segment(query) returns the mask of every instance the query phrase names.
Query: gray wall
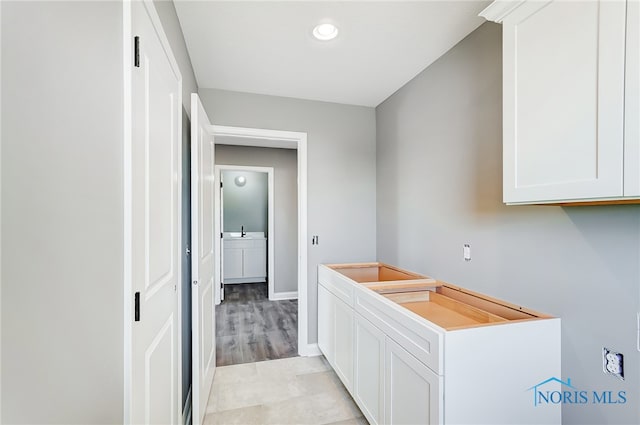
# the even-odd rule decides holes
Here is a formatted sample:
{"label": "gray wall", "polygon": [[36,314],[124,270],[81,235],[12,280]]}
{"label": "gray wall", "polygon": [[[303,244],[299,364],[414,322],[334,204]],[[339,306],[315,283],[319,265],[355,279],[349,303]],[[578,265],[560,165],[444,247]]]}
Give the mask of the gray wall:
{"label": "gray wall", "polygon": [[[217,164],[226,165],[265,166],[274,168],[274,222],[275,234],[270,236],[274,238],[275,250],[274,258],[275,262],[275,274],[274,289],[275,293],[297,291],[297,239],[298,235],[297,228],[297,151],[289,149],[278,149],[236,146],[216,145],[215,160]],[[225,188],[233,184],[229,183]]]}
{"label": "gray wall", "polygon": [[[581,390],[627,390],[628,403],[624,405],[564,405],[563,422],[568,424],[639,423],[640,356],[636,348],[636,314],[640,297],[640,206],[579,207],[567,208],[548,206],[504,206],[501,201],[502,176],[501,27],[487,22],[377,108],[377,243],[379,259],[447,281],[562,317],[562,374]],[[603,345],[624,353],[627,380],[623,382],[603,374],[601,352]],[[462,260],[463,243],[471,243],[472,262]],[[521,391],[528,397],[522,388],[505,388],[504,391]]]}
{"label": "gray wall", "polygon": [[[223,232],[239,232],[243,227],[245,232],[264,232],[268,237],[268,174],[261,172],[237,171],[222,171],[222,180],[225,184],[223,192]],[[241,176],[245,178],[245,186],[240,186],[235,183],[235,179]]]}
{"label": "gray wall", "polygon": [[[123,338],[122,143],[123,126],[122,41],[122,4],[117,2],[3,2],[2,7],[2,238],[1,299],[2,347],[2,423],[117,423],[123,420]],[[168,1],[155,1],[156,7],[182,73],[185,114],[190,106],[189,93],[198,90],[173,3]],[[190,345],[184,345],[185,360],[190,358]],[[188,121],[182,138],[188,141]],[[182,387],[190,386],[190,374]],[[190,334],[190,321],[184,329]]]}
{"label": "gray wall", "polygon": [[[299,131],[308,133],[308,290],[309,340],[314,343],[317,339],[317,265],[321,263],[337,262],[368,261],[375,259],[375,112],[373,108],[209,89],[200,89],[199,92],[206,110],[213,123],[220,125]],[[320,245],[311,246],[311,235],[320,235]]]}
{"label": "gray wall", "polygon": [[122,32],[122,5],[117,2],[10,2],[2,1],[2,161],[1,165],[2,227],[2,373],[2,423],[120,423],[123,418],[123,271]]}

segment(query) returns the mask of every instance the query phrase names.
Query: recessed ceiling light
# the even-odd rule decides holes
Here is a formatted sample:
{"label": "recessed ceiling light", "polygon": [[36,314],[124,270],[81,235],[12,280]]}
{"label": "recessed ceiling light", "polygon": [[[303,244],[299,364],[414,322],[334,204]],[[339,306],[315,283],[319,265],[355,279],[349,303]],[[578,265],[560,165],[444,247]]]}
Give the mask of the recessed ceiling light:
{"label": "recessed ceiling light", "polygon": [[313,30],[313,34],[316,39],[324,41],[330,40],[334,38],[338,35],[338,28],[334,25],[330,23],[323,23],[325,24],[320,24],[316,26]]}

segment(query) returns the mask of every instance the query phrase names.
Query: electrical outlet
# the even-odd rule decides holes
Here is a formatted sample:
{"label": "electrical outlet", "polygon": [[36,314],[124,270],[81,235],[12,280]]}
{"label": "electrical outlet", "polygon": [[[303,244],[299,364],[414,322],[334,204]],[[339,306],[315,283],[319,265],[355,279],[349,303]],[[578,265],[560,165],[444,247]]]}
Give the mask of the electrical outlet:
{"label": "electrical outlet", "polygon": [[470,244],[464,244],[463,247],[463,257],[466,262],[471,261],[471,251]]}
{"label": "electrical outlet", "polygon": [[603,370],[605,374],[609,374],[617,377],[622,380],[624,380],[624,358],[623,354],[615,352],[605,347],[603,349]]}

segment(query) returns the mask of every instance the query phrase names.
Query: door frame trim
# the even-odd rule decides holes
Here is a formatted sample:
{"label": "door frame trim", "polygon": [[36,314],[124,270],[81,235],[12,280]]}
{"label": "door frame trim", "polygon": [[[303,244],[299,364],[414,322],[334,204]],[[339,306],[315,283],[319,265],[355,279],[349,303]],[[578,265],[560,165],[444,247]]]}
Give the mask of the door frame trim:
{"label": "door frame trim", "polygon": [[[214,171],[215,181],[222,182],[221,175],[223,171],[247,171],[263,173],[267,173],[268,187],[268,218],[267,261],[268,269],[267,276],[269,300],[274,300],[275,270],[275,223],[274,192],[275,188],[274,183],[274,167],[230,165],[221,165],[214,165]],[[221,228],[221,197],[220,184],[214,184],[214,204],[216,207],[214,210],[214,244],[218,249],[218,253],[215,258],[216,272],[219,281],[222,282],[222,257],[224,249],[220,235],[224,231]],[[214,276],[215,294],[215,302],[217,306],[221,300],[221,287],[220,283],[216,284],[216,280]]]}
{"label": "door frame trim", "polygon": [[[297,149],[298,195],[298,339],[298,353],[302,356],[312,356],[318,354],[317,343],[309,344],[308,335],[308,282],[307,215],[307,133],[290,131],[228,126],[212,125],[209,132],[214,138],[214,146],[216,142],[216,137],[225,136],[225,144],[232,144],[245,146]],[[219,232],[215,236],[219,238]]]}

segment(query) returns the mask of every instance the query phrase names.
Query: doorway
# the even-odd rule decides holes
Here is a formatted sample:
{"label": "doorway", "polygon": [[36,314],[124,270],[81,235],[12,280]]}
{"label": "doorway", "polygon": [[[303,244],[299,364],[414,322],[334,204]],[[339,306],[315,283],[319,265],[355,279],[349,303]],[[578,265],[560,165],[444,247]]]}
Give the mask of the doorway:
{"label": "doorway", "polygon": [[215,180],[221,183],[216,187],[216,196],[215,227],[221,229],[222,243],[218,253],[220,265],[220,285],[216,285],[215,301],[218,306],[225,297],[225,284],[267,283],[269,298],[273,300],[274,286],[276,275],[274,258],[276,237],[274,229],[275,218],[274,195],[274,167],[268,167],[233,165],[215,165]]}
{"label": "doorway", "polygon": [[[217,366],[222,366],[290,357],[298,355],[297,342],[297,152],[293,149],[281,149],[217,144],[215,149],[216,173],[220,181],[221,202],[216,206],[220,211],[220,226],[223,231],[222,270],[224,294],[221,303],[216,309]],[[268,240],[269,266],[266,278],[265,255]]]}
{"label": "doorway", "polygon": [[[307,259],[307,134],[300,132],[234,127],[211,125],[209,133],[214,136],[214,144],[219,144],[239,146],[251,146],[273,148],[295,149],[297,153],[297,244],[297,318],[298,354],[302,356],[316,355],[320,354],[316,344],[309,344],[308,337],[308,329],[307,282],[308,278]],[[215,245],[219,251],[222,247],[221,228],[217,226],[214,233]],[[221,281],[221,274],[216,272],[215,281],[216,287],[220,287]],[[217,259],[216,270],[220,270],[221,265]]]}

